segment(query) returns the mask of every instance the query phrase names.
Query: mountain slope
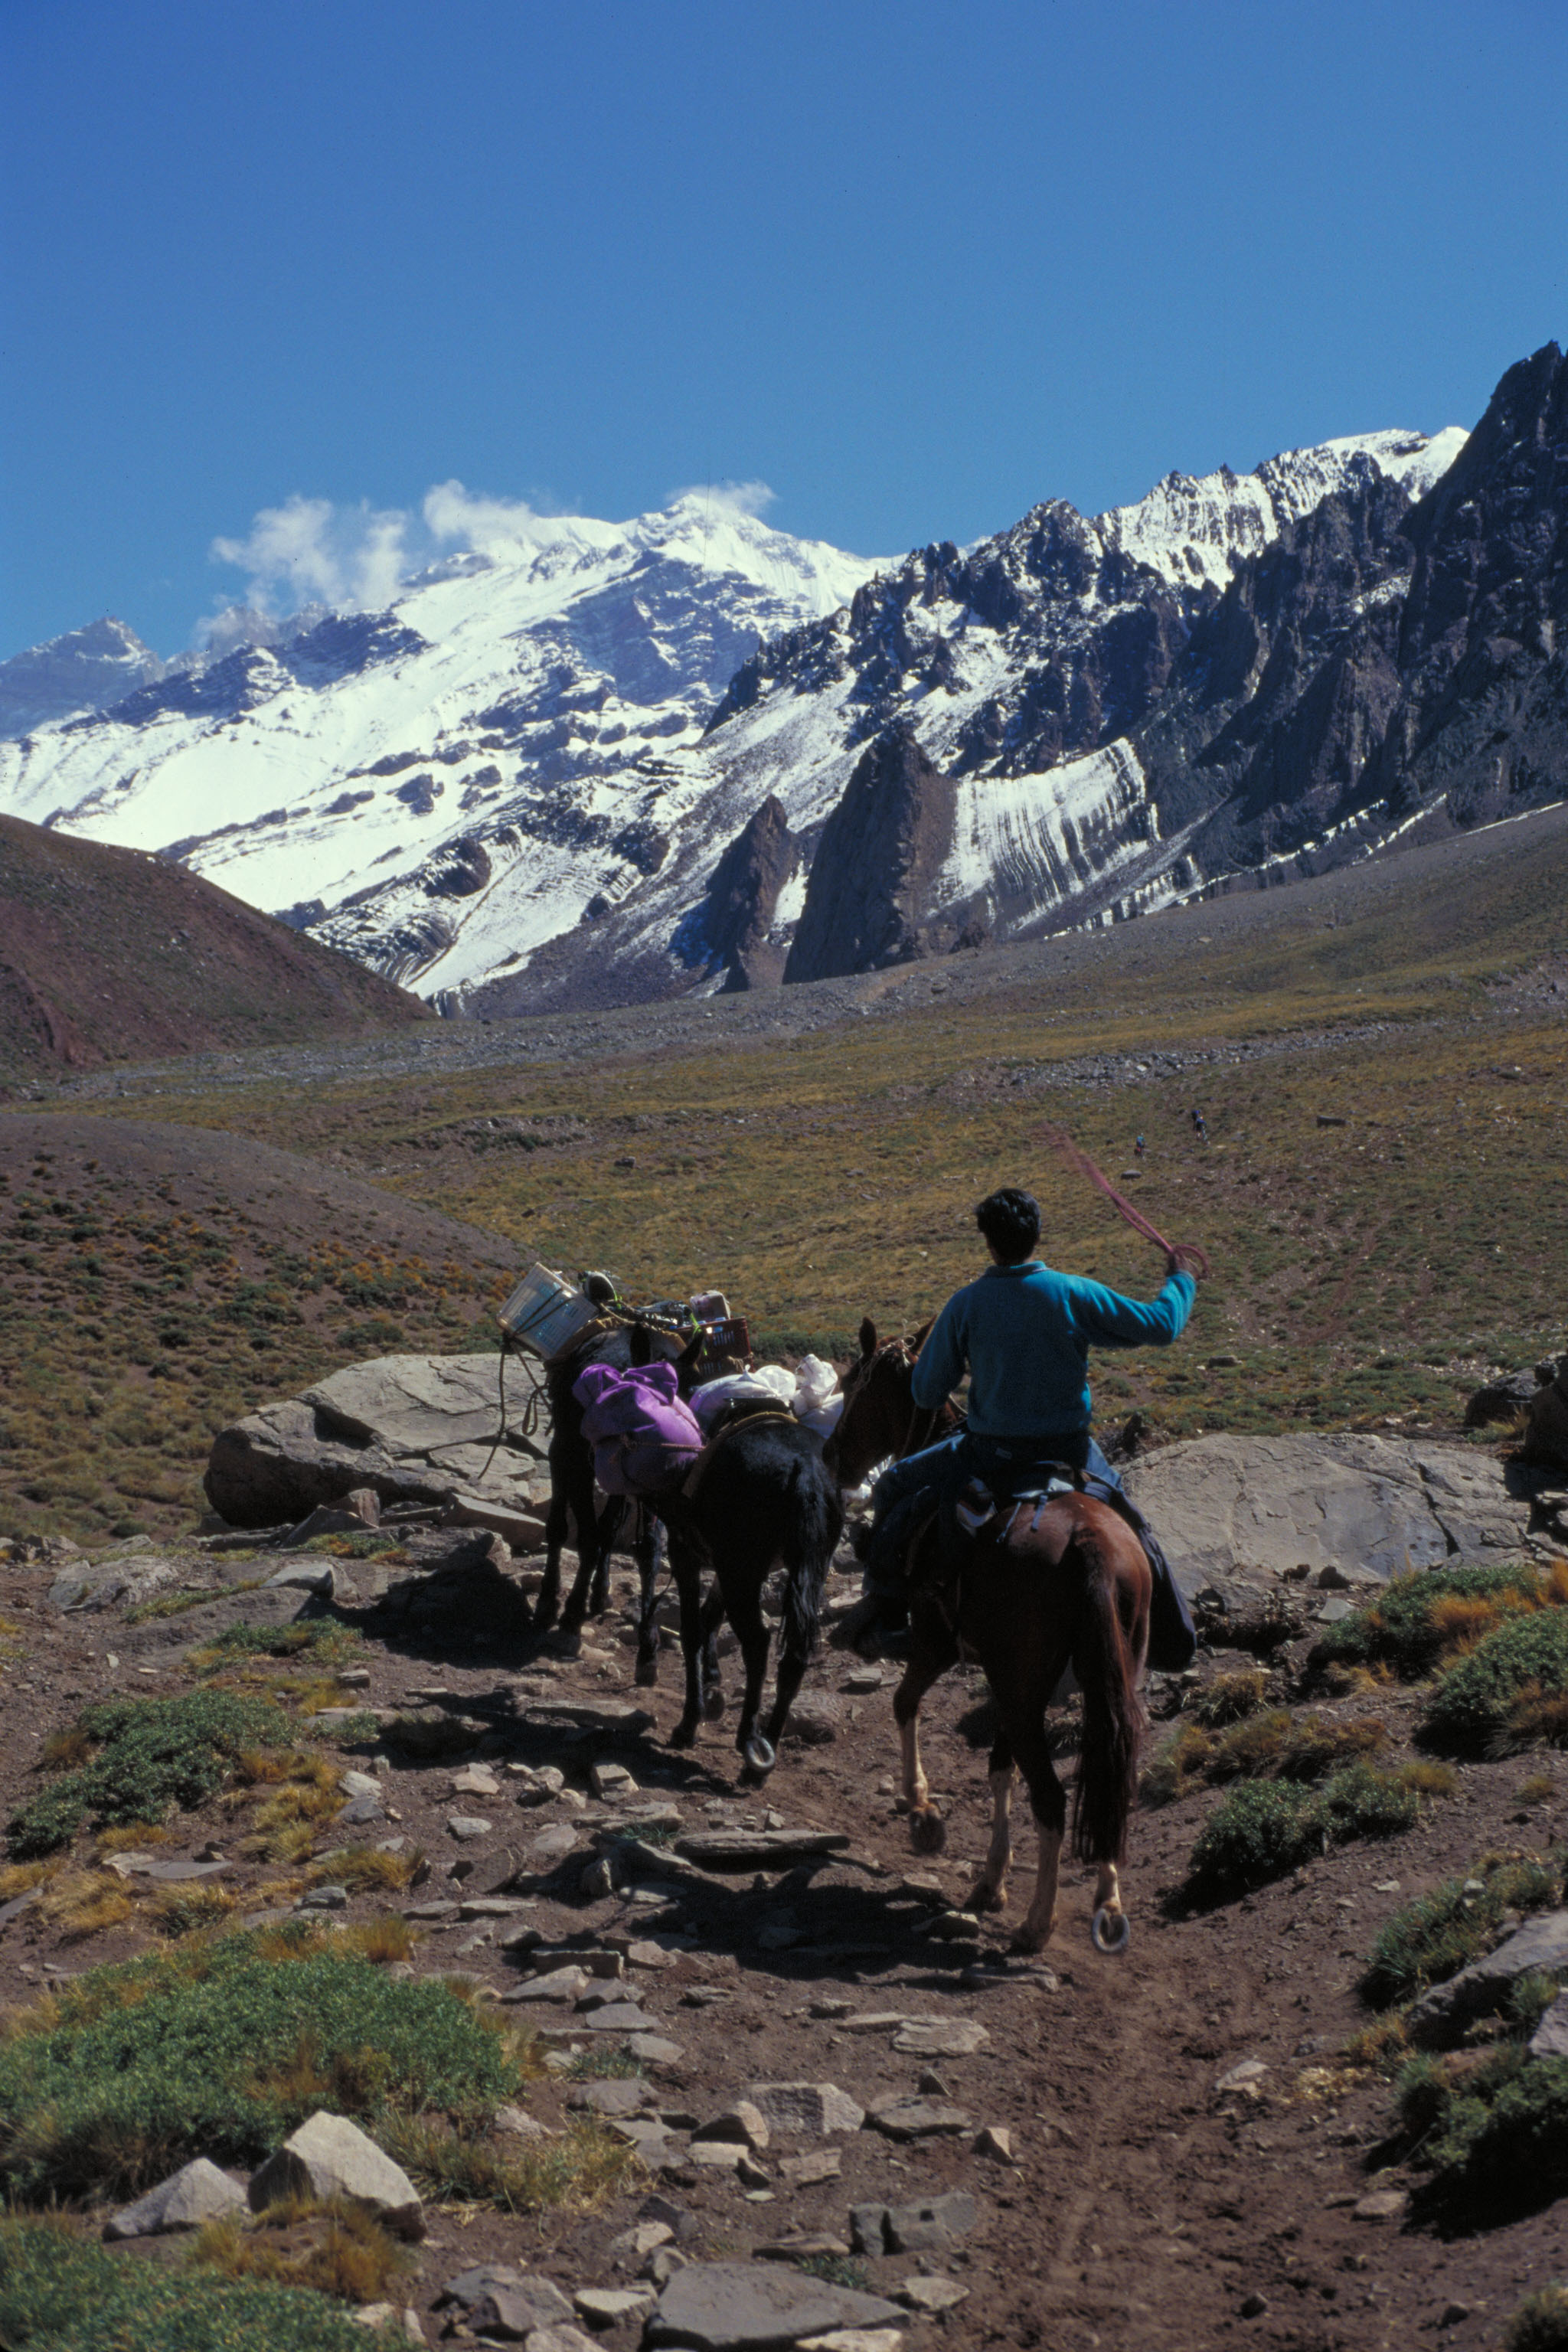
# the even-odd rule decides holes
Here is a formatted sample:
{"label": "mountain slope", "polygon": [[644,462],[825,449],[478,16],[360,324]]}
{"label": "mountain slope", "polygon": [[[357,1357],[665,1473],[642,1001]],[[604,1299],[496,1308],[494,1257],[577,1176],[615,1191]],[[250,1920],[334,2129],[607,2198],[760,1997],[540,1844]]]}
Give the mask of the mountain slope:
{"label": "mountain slope", "polygon": [[149,1055],[369,1034],[426,1018],[418,1002],[370,971],[236,900],[185,869],[130,851],[75,839],[0,816],[0,1081]]}
{"label": "mountain slope", "polygon": [[36,727],[116,703],[140,686],[163,676],[166,665],[123,624],[109,615],[85,627],[54,638],[0,663],[0,737],[21,737]]}
{"label": "mountain slope", "polygon": [[[624,526],[578,518],[533,519],[522,538],[496,553],[458,556],[426,572],[384,614],[333,614],[282,642],[248,643],[143,686],[108,712],[39,729],[18,744],[0,744],[0,805],[37,822],[174,856],[301,925],[339,910],[326,934],[395,977],[420,972],[430,988],[462,984],[488,961],[531,950],[574,924],[595,896],[616,898],[661,866],[679,805],[664,790],[672,751],[695,742],[731,676],[762,639],[837,608],[870,570],[864,561],[773,530],[731,506],[694,496]],[[471,923],[498,892],[506,910],[500,926]]]}

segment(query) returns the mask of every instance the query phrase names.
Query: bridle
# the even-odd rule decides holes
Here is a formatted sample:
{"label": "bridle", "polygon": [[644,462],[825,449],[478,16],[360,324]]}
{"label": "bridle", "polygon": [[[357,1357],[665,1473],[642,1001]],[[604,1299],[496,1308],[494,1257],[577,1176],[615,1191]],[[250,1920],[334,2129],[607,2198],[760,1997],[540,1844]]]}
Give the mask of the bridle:
{"label": "bridle", "polygon": [[[911,1340],[905,1335],[880,1342],[869,1357],[859,1358],[845,1379],[846,1419],[857,1398],[867,1391],[883,1365],[893,1362],[911,1371],[917,1352]],[[942,1415],[952,1412],[947,1402],[933,1409],[912,1405],[909,1427],[894,1458],[902,1461],[929,1442]]]}

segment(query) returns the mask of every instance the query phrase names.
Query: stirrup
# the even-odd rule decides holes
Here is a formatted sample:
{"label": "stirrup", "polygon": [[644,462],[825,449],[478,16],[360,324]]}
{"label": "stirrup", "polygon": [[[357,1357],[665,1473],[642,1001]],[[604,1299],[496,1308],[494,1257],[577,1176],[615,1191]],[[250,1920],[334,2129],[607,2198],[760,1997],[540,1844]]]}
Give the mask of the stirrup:
{"label": "stirrup", "polygon": [[995,1500],[990,1490],[980,1478],[971,1478],[960,1493],[954,1507],[958,1524],[972,1537],[994,1519],[996,1508]]}

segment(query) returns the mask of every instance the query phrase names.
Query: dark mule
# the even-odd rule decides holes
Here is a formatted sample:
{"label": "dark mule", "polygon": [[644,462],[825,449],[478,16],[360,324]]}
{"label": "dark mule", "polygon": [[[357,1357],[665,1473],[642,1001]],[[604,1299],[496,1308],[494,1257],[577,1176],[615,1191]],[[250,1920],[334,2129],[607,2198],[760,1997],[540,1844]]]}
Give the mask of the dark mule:
{"label": "dark mule", "polygon": [[[819,1441],[790,1416],[769,1411],[739,1418],[721,1433],[701,1462],[691,1498],[678,1494],[657,1506],[668,1529],[670,1565],[679,1596],[686,1675],[685,1706],[670,1743],[679,1748],[694,1743],[704,1692],[700,1688],[699,1660],[711,1661],[716,1630],[726,1614],[739,1639],[745,1669],[745,1695],[735,1742],[752,1773],[763,1775],[773,1769],[778,1744],[815,1644],[823,1584],[844,1526],[837,1484],[824,1466]],[[761,1597],[768,1576],[781,1567],[786,1578],[773,1705],[763,1733],[756,1728],[770,1643]],[[703,1569],[710,1569],[715,1580],[705,1601],[700,1590]],[[709,1713],[714,1714],[713,1689],[705,1665]]]}
{"label": "dark mule", "polygon": [[[1138,1689],[1147,1649],[1151,1578],[1142,1544],[1116,1509],[1081,1495],[1004,1507],[990,1528],[964,1542],[957,1580],[942,1580],[935,1527],[929,1523],[911,1547],[911,1654],[895,1697],[913,1844],[929,1851],[941,1848],[946,1830],[931,1801],[918,1753],[918,1709],[927,1689],[964,1653],[980,1660],[996,1700],[1001,1727],[987,1767],[994,1801],[993,1834],[985,1866],[966,1907],[1003,1909],[1011,1853],[1010,1801],[1016,1762],[1028,1784],[1040,1842],[1035,1900],[1016,1941],[1021,1949],[1038,1950],[1051,1934],[1067,1809],[1046,1736],[1045,1711],[1070,1664],[1084,1695],[1072,1851],[1099,1868],[1093,1935],[1098,1948],[1120,1951],[1130,1938],[1118,1881],[1145,1721]],[[920,1341],[882,1343],[868,1319],[860,1326],[861,1358],[845,1376],[846,1407],[826,1453],[844,1486],[858,1484],[871,1466],[948,1434],[957,1420],[950,1403],[930,1415],[914,1406],[911,1373]]]}
{"label": "dark mule", "polygon": [[[552,1489],[546,1522],[546,1566],[533,1621],[540,1633],[551,1629],[560,1612],[563,1632],[578,1633],[587,1613],[603,1614],[608,1604],[609,1559],[628,1513],[634,1516],[633,1550],[640,1570],[642,1600],[636,1680],[642,1685],[656,1680],[658,1638],[652,1599],[662,1548],[662,1529],[651,1511],[623,1497],[608,1497],[602,1514],[595,1512],[593,1449],[583,1433],[584,1409],[572,1393],[574,1382],[590,1364],[604,1364],[623,1371],[636,1362],[681,1360],[686,1344],[679,1337],[641,1326],[622,1326],[590,1339],[548,1365],[546,1378],[552,1423],[548,1454]],[[578,1566],[563,1611],[560,1612],[561,1554],[569,1534],[569,1517],[576,1531]]]}

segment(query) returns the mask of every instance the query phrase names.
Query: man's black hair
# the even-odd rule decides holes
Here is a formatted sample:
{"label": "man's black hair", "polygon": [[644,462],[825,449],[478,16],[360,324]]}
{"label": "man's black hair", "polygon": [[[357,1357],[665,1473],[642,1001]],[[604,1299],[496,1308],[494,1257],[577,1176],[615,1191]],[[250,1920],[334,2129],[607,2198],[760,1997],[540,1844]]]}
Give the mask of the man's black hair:
{"label": "man's black hair", "polygon": [[1031,1193],[1016,1187],[1005,1187],[988,1195],[976,1206],[975,1216],[980,1232],[1005,1264],[1021,1263],[1028,1258],[1039,1239],[1040,1215],[1037,1202]]}

